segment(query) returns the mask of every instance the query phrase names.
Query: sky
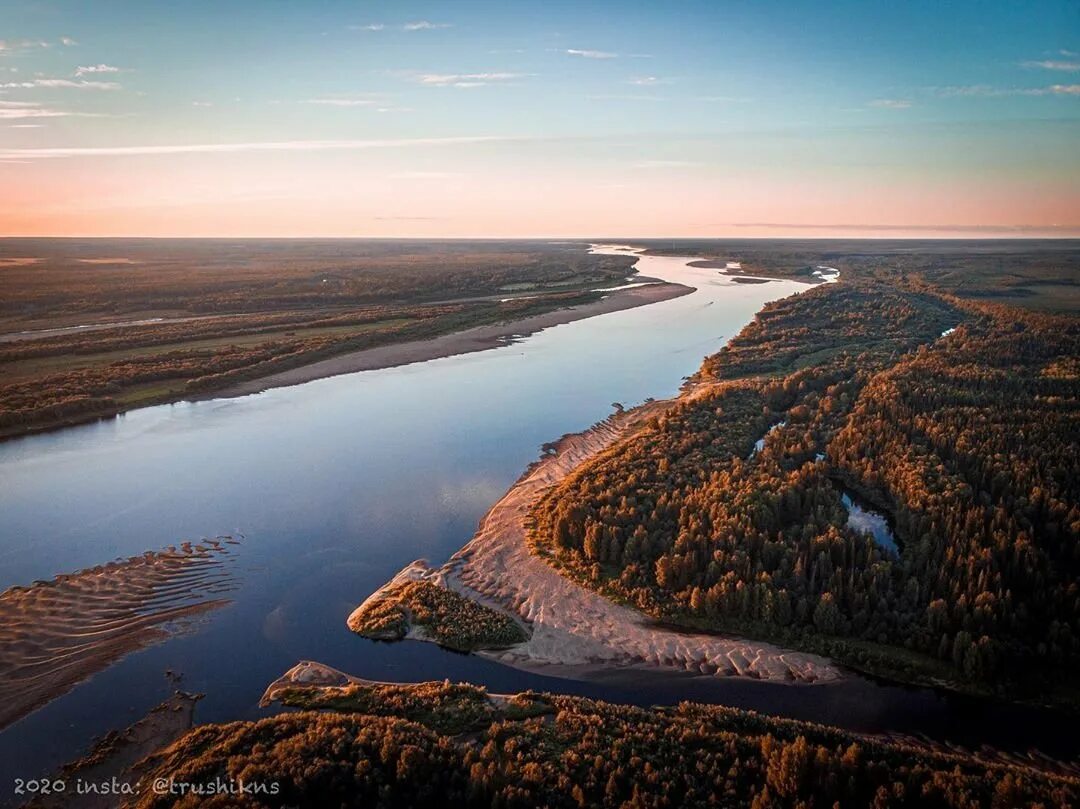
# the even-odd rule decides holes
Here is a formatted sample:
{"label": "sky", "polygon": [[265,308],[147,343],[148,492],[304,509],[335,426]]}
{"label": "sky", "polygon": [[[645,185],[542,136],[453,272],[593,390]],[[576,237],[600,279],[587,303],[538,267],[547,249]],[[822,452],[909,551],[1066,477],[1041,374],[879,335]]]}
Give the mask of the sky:
{"label": "sky", "polygon": [[471,2],[218,0],[214,2],[0,0],[0,235],[503,237],[613,236],[695,237],[913,237],[1080,236],[1080,4],[1076,0],[851,2],[634,2]]}

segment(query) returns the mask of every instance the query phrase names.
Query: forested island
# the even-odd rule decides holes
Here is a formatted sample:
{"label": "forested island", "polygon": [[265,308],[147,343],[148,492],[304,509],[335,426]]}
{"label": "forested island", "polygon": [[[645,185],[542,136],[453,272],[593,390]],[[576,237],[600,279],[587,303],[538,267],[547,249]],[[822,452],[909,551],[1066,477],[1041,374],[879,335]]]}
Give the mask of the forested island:
{"label": "forested island", "polygon": [[[1080,324],[1074,318],[967,300],[915,280],[853,277],[767,306],[753,323],[704,365],[692,383],[708,392],[686,399],[578,470],[546,495],[532,511],[532,548],[576,580],[664,621],[692,628],[743,634],[813,651],[884,676],[1077,706],[1075,668],[1080,656],[1080,456],[1077,398],[1080,393]],[[888,515],[899,546],[898,554],[849,526],[844,493],[850,491]]]}

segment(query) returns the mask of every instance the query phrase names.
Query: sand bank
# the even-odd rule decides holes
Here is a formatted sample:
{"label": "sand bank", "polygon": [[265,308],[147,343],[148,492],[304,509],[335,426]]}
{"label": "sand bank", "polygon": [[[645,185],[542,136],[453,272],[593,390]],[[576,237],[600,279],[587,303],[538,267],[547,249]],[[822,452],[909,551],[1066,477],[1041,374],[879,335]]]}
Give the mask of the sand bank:
{"label": "sand bank", "polygon": [[31,587],[11,587],[0,595],[0,730],[68,690],[127,654],[165,638],[179,630],[176,624],[229,602],[216,596],[232,588],[232,577],[225,564],[228,552],[224,540],[205,540],[200,544],[191,544],[112,563],[34,583]]}
{"label": "sand bank", "polygon": [[661,282],[613,291],[600,300],[591,303],[568,307],[521,319],[481,326],[428,339],[391,344],[342,355],[256,379],[242,382],[207,394],[206,398],[233,397],[251,394],[274,388],[290,386],[332,376],[393,367],[495,348],[553,326],[671,299],[694,292],[693,287]]}
{"label": "sand bank", "polygon": [[[746,639],[671,630],[659,627],[638,611],[614,603],[568,579],[530,551],[526,541],[526,517],[535,502],[576,467],[614,444],[672,404],[670,400],[653,402],[631,410],[619,412],[585,432],[565,436],[513,486],[507,494],[485,515],[474,538],[442,567],[432,568],[421,562],[410,563],[394,580],[424,580],[455,590],[493,608],[503,610],[527,623],[532,632],[528,641],[503,651],[481,653],[509,665],[527,669],[552,667],[549,673],[566,674],[570,668],[650,666],[717,676],[742,676],[779,682],[810,683],[834,681],[842,677],[839,668],[825,658]],[[696,391],[687,390],[683,396],[697,395]],[[381,589],[370,597],[381,598]]]}

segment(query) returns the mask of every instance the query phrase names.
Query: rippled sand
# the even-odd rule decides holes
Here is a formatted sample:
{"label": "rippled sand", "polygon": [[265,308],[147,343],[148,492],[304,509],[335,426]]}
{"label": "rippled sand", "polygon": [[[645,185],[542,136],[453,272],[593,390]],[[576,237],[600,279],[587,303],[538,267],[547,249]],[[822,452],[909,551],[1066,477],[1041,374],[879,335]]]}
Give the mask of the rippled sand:
{"label": "rippled sand", "polygon": [[127,654],[162,639],[182,627],[172,624],[229,603],[218,596],[232,588],[233,580],[227,566],[229,541],[216,539],[155,552],[34,583],[29,587],[11,587],[0,595],[0,729],[71,689],[74,685]]}

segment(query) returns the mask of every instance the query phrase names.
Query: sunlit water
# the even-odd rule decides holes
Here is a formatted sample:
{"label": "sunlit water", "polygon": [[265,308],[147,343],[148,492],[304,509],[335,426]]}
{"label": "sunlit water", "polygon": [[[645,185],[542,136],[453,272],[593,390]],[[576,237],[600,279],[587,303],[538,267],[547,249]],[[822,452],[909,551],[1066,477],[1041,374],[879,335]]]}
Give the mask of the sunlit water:
{"label": "sunlit water", "polygon": [[[230,606],[208,615],[196,630],[130,656],[0,734],[0,796],[12,777],[32,777],[83,750],[93,736],[135,720],[170,693],[164,671],[183,672],[185,689],[207,693],[197,713],[203,721],[256,717],[263,687],[300,659],[315,659],[364,677],[389,680],[466,679],[502,692],[535,687],[647,704],[699,698],[861,728],[939,731],[984,725],[985,707],[928,691],[884,686],[859,678],[840,687],[794,688],[740,680],[613,674],[599,681],[583,682],[529,674],[423,643],[380,644],[353,636],[344,625],[349,611],[408,562],[420,557],[441,562],[470,538],[480,517],[538,455],[542,443],[608,416],[612,404],[675,395],[684,377],[744,326],[764,303],[807,288],[789,280],[747,285],[673,257],[643,257],[637,267],[643,275],[688,284],[697,291],[677,299],[554,327],[517,343],[479,353],[327,379],[239,398],[151,407],[110,420],[0,444],[0,587],[21,584],[202,536],[243,535],[235,569],[242,582]],[[1009,738],[1023,738],[1022,710]]]}

